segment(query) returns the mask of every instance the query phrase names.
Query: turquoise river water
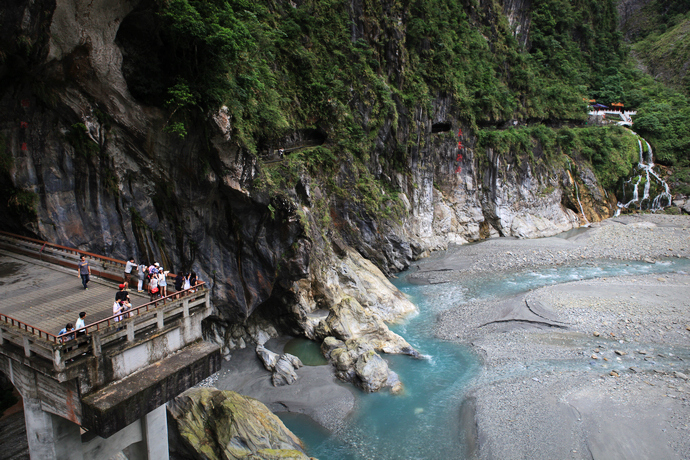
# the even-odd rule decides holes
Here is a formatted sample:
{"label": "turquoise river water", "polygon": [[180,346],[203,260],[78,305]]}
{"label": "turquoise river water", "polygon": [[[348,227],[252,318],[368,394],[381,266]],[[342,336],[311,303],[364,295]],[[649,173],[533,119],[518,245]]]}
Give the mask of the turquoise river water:
{"label": "turquoise river water", "polygon": [[[463,459],[465,450],[462,441],[462,429],[460,419],[460,408],[469,384],[480,368],[480,363],[468,347],[436,339],[433,330],[437,315],[441,312],[474,299],[500,298],[548,285],[583,279],[638,274],[677,272],[690,272],[690,262],[686,259],[674,259],[657,263],[601,261],[591,264],[542,269],[502,275],[491,274],[464,281],[464,285],[450,283],[433,285],[414,285],[406,282],[406,271],[400,274],[393,283],[417,305],[419,314],[391,328],[424,355],[425,359],[415,359],[405,356],[383,355],[393,370],[398,373],[405,386],[404,394],[395,396],[386,392],[369,394],[356,391],[356,408],[342,428],[335,433],[328,433],[305,416],[290,414],[278,414],[284,422],[307,445],[307,454],[322,460],[395,459]],[[318,345],[305,341],[292,346],[292,352],[316,364],[321,363],[313,356],[318,354]]]}

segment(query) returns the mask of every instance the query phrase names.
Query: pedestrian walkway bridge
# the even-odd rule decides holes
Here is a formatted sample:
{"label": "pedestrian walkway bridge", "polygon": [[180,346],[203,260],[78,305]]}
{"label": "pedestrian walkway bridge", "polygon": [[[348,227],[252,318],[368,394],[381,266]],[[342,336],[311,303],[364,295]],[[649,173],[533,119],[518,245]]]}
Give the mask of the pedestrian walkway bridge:
{"label": "pedestrian walkway bridge", "polygon": [[[125,262],[49,243],[0,232],[0,371],[10,378],[23,397],[28,434],[33,430],[46,431],[40,438],[27,437],[32,458],[98,459],[105,452],[117,453],[125,448],[139,449],[138,458],[167,458],[167,444],[158,436],[146,438],[147,428],[165,426],[165,403],[213,373],[220,367],[219,346],[202,341],[202,321],[212,313],[209,291],[204,284],[150,302],[147,296],[130,291],[132,306],[128,317],[116,322],[111,310],[118,284],[121,280]],[[86,334],[72,338],[57,333],[68,322],[75,323],[80,311],[86,312]],[[92,279],[87,290],[83,290],[75,265],[81,255],[85,255],[92,268]],[[134,432],[126,436],[112,436],[123,431]],[[64,433],[71,433],[67,442]],[[139,447],[129,445],[139,442]]]}

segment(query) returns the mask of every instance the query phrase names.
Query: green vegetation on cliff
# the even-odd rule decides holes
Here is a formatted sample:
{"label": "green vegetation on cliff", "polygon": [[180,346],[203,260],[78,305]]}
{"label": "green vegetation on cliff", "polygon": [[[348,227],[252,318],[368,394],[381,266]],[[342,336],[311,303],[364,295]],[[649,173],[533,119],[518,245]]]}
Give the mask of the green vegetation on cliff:
{"label": "green vegetation on cliff", "polygon": [[631,176],[639,158],[637,139],[620,126],[550,129],[540,124],[532,127],[502,130],[481,130],[478,134],[478,148],[492,148],[500,154],[514,153],[519,163],[522,156],[533,162],[543,161],[534,159],[534,152],[537,148],[545,153],[544,158],[552,164],[565,161],[564,155],[591,163],[600,185],[610,190],[616,186],[620,178]]}
{"label": "green vegetation on cliff", "polygon": [[[150,8],[163,25],[157,29],[164,53],[151,73],[151,65],[129,74],[129,80],[139,84],[139,96],[167,105],[171,114],[167,130],[183,135],[189,121],[223,105],[228,106],[234,139],[252,152],[273,148],[285,134],[302,129],[319,129],[327,135],[333,164],[346,163],[355,190],[370,213],[387,200],[373,199],[372,190],[385,190],[385,184],[375,185],[368,166],[373,153],[384,168],[405,172],[411,149],[421,148],[408,134],[427,127],[417,125],[427,116],[438,98],[451,97],[453,118],[476,129],[501,125],[510,120],[586,120],[586,98],[610,91],[624,57],[617,28],[614,1],[533,0],[529,38],[514,34],[499,2],[444,0],[365,2],[354,4],[341,0],[304,0],[294,4],[216,0],[156,0]],[[304,154],[293,158],[313,171],[313,160]],[[148,79],[159,80],[158,84],[140,85]],[[329,167],[330,175],[339,173],[339,168]],[[331,182],[335,191],[344,185]],[[160,88],[152,95],[150,88]]]}
{"label": "green vegetation on cliff", "polygon": [[[690,59],[690,4],[682,0],[651,0],[623,23],[622,29],[631,44],[632,53],[616,73],[611,88],[621,87],[619,101],[638,112],[634,120],[634,129],[646,139],[653,147],[655,161],[663,164],[684,167],[690,166],[690,99],[690,81],[687,70]],[[645,68],[646,72],[640,71],[640,67]],[[605,103],[614,101],[606,98]]]}
{"label": "green vegetation on cliff", "polygon": [[[653,145],[659,162],[683,164],[687,147],[687,100],[664,89],[632,68],[618,28],[615,0],[533,0],[525,14],[529,24],[529,37],[514,32],[500,2],[469,0],[417,0],[350,3],[344,0],[304,0],[293,3],[237,0],[150,0],[142,9],[155,19],[158,48],[145,50],[122,32],[119,38],[126,50],[126,77],[135,97],[170,109],[167,130],[184,136],[188,126],[223,105],[228,107],[234,141],[256,154],[275,149],[286,135],[302,130],[316,130],[328,139],[325,147],[292,155],[291,162],[262,177],[260,185],[284,188],[303,172],[319,175],[337,196],[340,189],[354,194],[367,213],[377,214],[389,208],[391,195],[385,192],[390,185],[372,174],[373,160],[385,170],[405,173],[414,152],[424,148],[423,140],[411,133],[428,130],[424,123],[440,98],[452,101],[449,116],[478,133],[480,146],[502,149],[506,144],[527,151],[538,142],[551,160],[558,160],[557,152],[577,151],[579,157],[591,162],[604,186],[611,187],[632,169],[624,135],[613,129],[547,129],[539,124],[567,120],[583,124],[586,118],[586,99],[595,98],[606,103],[621,101],[640,111],[635,126]],[[491,134],[487,129],[503,127],[516,118],[534,126],[530,130]]]}
{"label": "green vegetation on cliff", "polygon": [[[606,82],[610,68],[617,68],[623,57],[613,1],[536,0],[532,2],[530,48],[526,50],[515,37],[499,3],[451,0],[414,0],[405,4],[397,2],[363,2],[361,11],[352,11],[349,2],[304,0],[293,7],[288,4],[216,0],[158,0],[156,10],[164,25],[158,30],[166,50],[154,78],[167,81],[165,102],[174,109],[197,105],[205,111],[228,104],[241,141],[252,148],[255,137],[266,137],[289,126],[293,128],[326,122],[341,135],[354,136],[365,145],[346,145],[355,148],[370,147],[363,136],[379,127],[387,116],[397,122],[395,101],[401,101],[408,109],[427,104],[438,95],[453,95],[459,117],[471,123],[498,122],[515,118],[546,119],[584,119],[583,98]],[[343,123],[348,129],[338,132]]]}

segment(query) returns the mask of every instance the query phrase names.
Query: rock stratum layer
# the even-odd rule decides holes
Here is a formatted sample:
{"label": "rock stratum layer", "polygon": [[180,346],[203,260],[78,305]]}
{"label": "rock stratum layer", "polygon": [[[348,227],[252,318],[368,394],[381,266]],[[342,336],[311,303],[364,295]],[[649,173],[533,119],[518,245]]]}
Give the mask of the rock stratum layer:
{"label": "rock stratum layer", "polygon": [[[357,169],[343,163],[331,178],[305,173],[274,194],[256,183],[275,167],[272,144],[296,149],[341,141],[329,137],[334,128],[325,121],[314,130],[286,130],[274,138],[258,139],[254,152],[236,139],[237,131],[226,109],[193,118],[183,139],[164,130],[172,115],[164,105],[148,105],[132,95],[131,61],[138,32],[155,30],[155,15],[144,15],[157,3],[143,0],[18,0],[7,6],[0,20],[2,50],[0,104],[2,171],[8,201],[0,206],[3,229],[33,235],[57,243],[119,258],[134,255],[138,261],[159,262],[167,269],[195,270],[201,279],[210,283],[218,316],[210,333],[230,349],[255,339],[261,330],[275,336],[277,329],[318,339],[331,336],[346,341],[366,335],[376,351],[410,352],[408,344],[387,329],[382,321],[394,321],[415,309],[384,277],[407,267],[415,259],[436,250],[493,236],[537,237],[551,235],[610,215],[610,204],[585,163],[574,172],[546,161],[521,162],[511,153],[476,148],[478,138],[455,109],[459,101],[440,92],[429,105],[410,111],[395,94],[391,103],[397,107],[370,136],[375,147],[364,163],[367,173],[396,191],[378,190],[399,213],[373,215],[358,196]],[[406,20],[402,16],[397,26],[367,23],[361,4],[351,4],[352,39],[374,43],[385,34],[387,64],[392,82],[402,79],[406,65],[404,49]],[[506,2],[503,14],[524,33],[531,26],[521,1]],[[355,96],[350,108],[367,115],[367,101]],[[407,149],[403,164],[393,168],[390,160],[400,148]],[[353,184],[352,194],[327,195],[334,187],[345,191]],[[457,140],[464,142],[464,157],[457,156]],[[535,146],[536,159],[543,158],[542,146]],[[365,318],[364,328],[351,322]],[[493,6],[481,3],[484,13]]]}

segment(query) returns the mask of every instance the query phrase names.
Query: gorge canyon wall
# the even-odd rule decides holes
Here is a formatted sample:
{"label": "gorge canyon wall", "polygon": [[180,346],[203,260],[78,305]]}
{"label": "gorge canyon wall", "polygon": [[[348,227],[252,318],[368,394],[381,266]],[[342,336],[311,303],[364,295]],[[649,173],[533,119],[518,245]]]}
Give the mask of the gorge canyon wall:
{"label": "gorge canyon wall", "polygon": [[[366,165],[372,176],[389,187],[381,190],[396,211],[390,215],[374,216],[355,198],[330,196],[324,178],[303,175],[278,195],[257,186],[256,182],[277,157],[269,144],[260,144],[256,154],[238,144],[232,123],[223,108],[192,123],[185,139],[163,131],[171,115],[165,108],[146,105],[131,95],[125,74],[134,43],[145,41],[147,2],[135,0],[12,0],[0,17],[2,51],[0,103],[0,149],[5,200],[0,206],[3,229],[122,259],[133,254],[137,261],[159,262],[168,270],[195,270],[203,281],[210,282],[218,315],[211,331],[230,348],[257,337],[260,330],[281,331],[320,338],[319,325],[341,304],[352,300],[385,320],[393,320],[415,309],[383,276],[405,269],[417,258],[459,244],[497,236],[528,238],[547,236],[612,215],[612,204],[586,164],[551,164],[541,146],[535,144],[533,161],[521,161],[515,154],[478,148],[474,129],[455,112],[457,102],[451,95],[437,94],[432,105],[409,110],[395,97],[397,125],[388,118],[372,136],[375,140]],[[360,2],[351,0],[352,39],[384,44],[391,82],[402,77],[405,66],[405,15],[383,26],[362,14]],[[328,125],[314,131],[294,130],[271,143],[289,148],[333,142]],[[509,1],[503,6],[517,36],[526,43],[529,21],[525,8],[529,2]],[[392,169],[384,159],[400,148],[407,149],[403,168]],[[347,189],[353,171],[342,165],[334,181]],[[356,99],[350,105],[367,119],[367,101]]]}

